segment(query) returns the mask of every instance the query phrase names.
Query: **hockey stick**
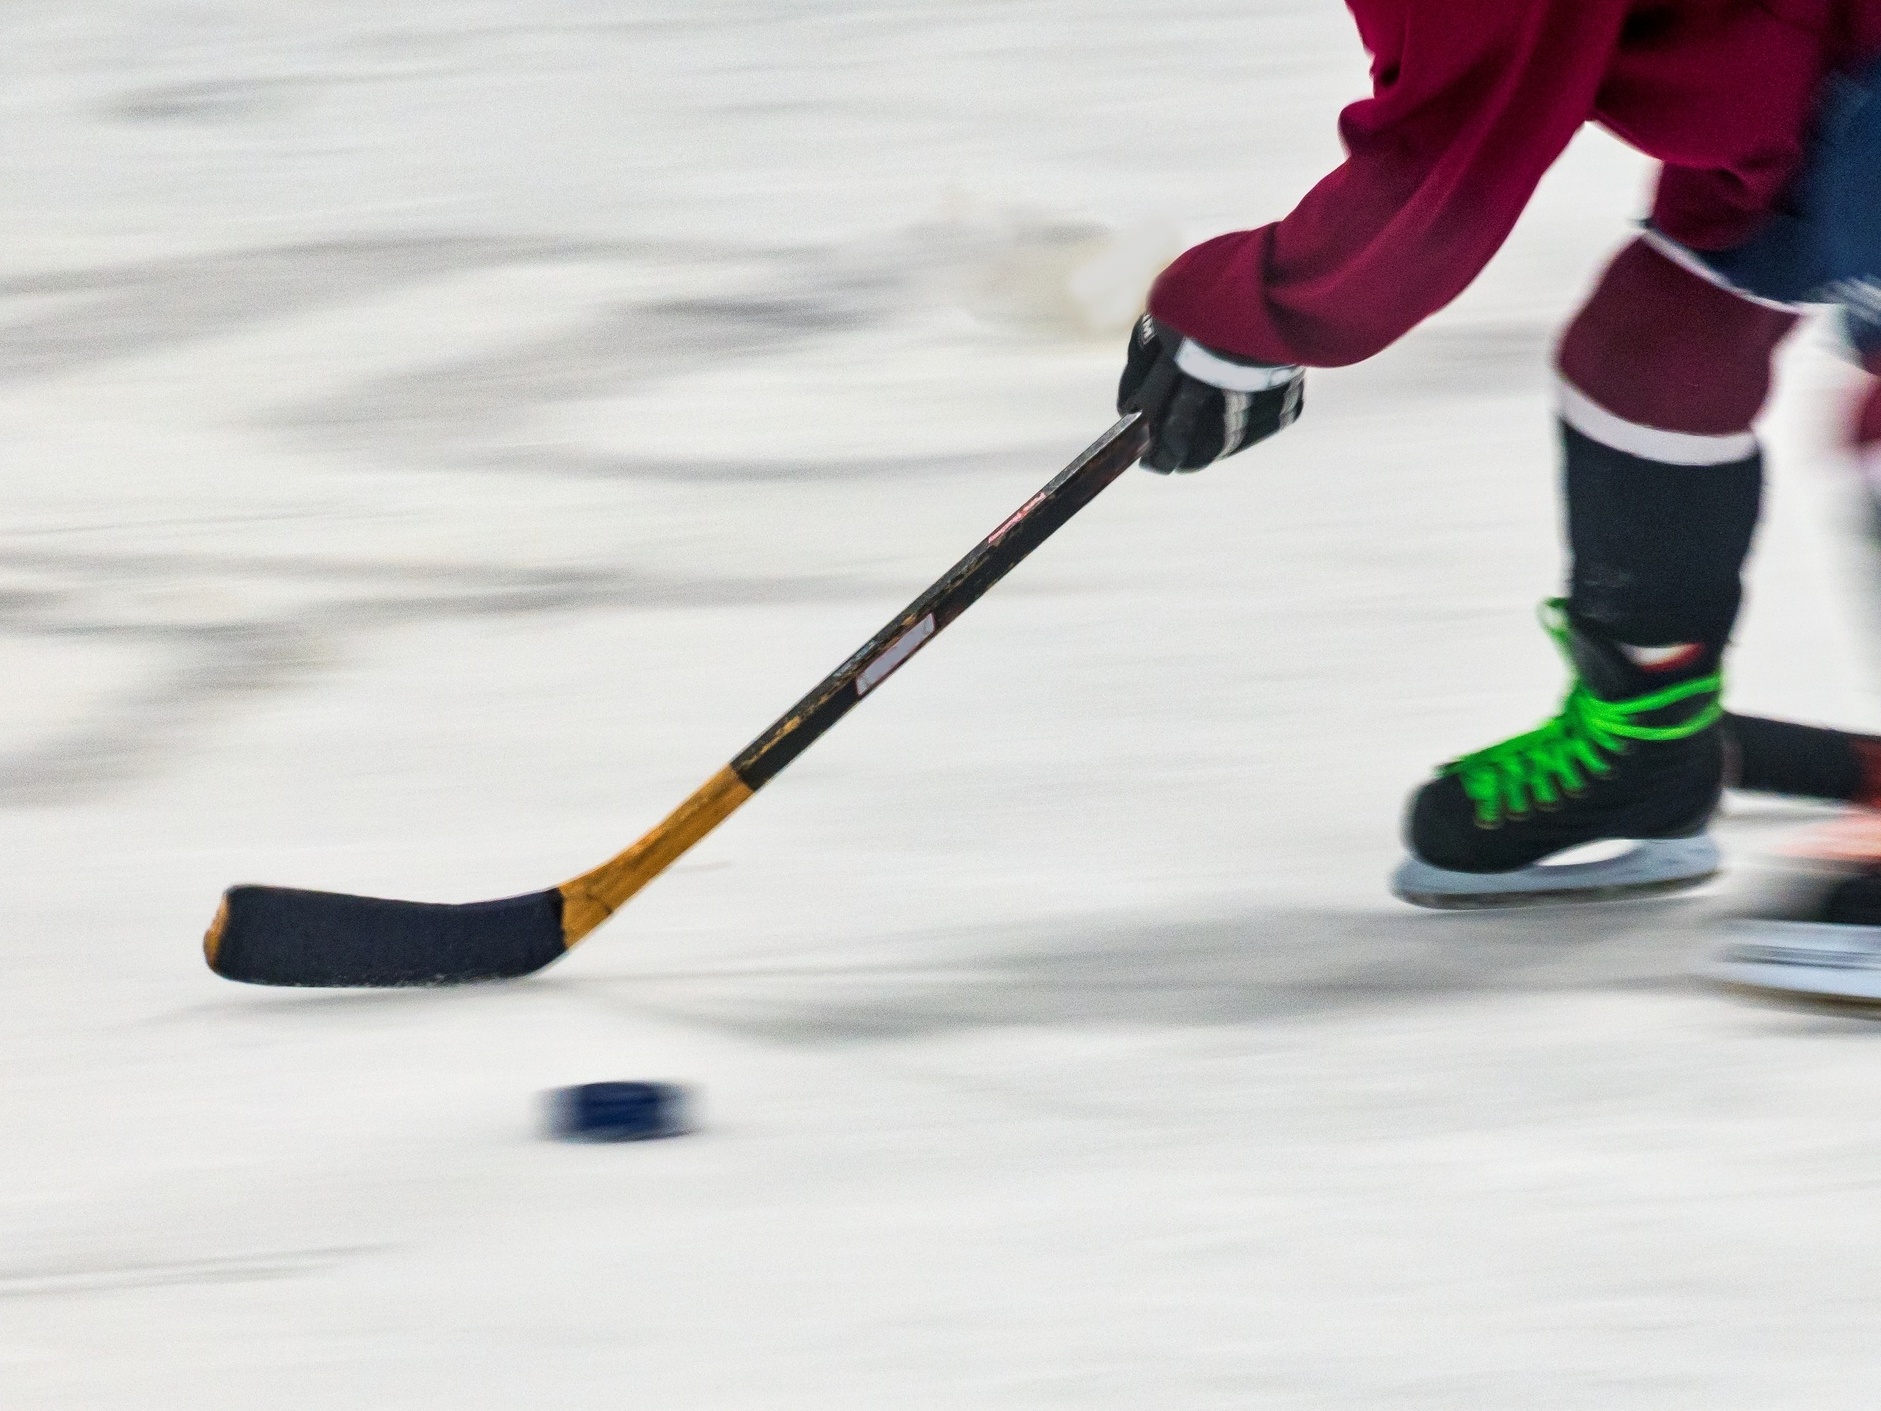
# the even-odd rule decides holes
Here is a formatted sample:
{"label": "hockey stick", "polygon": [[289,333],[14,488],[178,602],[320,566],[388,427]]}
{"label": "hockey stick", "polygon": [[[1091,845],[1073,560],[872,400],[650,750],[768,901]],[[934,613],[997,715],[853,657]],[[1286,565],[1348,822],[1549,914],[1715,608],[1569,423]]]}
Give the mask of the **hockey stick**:
{"label": "hockey stick", "polygon": [[449,984],[526,975],[558,959],[741,805],[1137,460],[1148,444],[1139,412],[1118,422],[825,680],[633,846],[600,866],[551,890],[501,900],[466,904],[432,904],[254,885],[228,889],[203,944],[210,968],[232,980],[285,986],[376,987]]}
{"label": "hockey stick", "polygon": [[1727,713],[1723,728],[1732,765],[1727,779],[1731,787],[1746,791],[1851,803],[1871,808],[1881,805],[1881,738],[1851,731]]}

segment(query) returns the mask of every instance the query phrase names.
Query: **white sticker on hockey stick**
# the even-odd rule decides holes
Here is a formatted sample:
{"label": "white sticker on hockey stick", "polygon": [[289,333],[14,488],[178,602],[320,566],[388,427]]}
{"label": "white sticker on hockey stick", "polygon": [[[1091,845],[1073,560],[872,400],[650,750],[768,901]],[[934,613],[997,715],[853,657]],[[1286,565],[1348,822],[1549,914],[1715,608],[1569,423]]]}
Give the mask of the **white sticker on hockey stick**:
{"label": "white sticker on hockey stick", "polygon": [[880,684],[920,648],[937,631],[934,616],[930,613],[886,648],[857,678],[856,686],[858,697],[863,696]]}

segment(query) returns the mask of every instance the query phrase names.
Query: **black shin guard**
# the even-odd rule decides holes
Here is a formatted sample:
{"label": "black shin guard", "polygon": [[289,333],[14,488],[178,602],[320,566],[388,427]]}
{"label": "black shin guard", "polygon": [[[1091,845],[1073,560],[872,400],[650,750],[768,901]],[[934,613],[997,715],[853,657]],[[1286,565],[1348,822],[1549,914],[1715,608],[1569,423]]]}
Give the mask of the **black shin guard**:
{"label": "black shin guard", "polygon": [[1757,521],[1761,496],[1762,454],[1729,464],[1686,466],[1646,459],[1610,448],[1564,425],[1565,481],[1569,543],[1573,557],[1568,607],[1573,620],[1614,641],[1644,646],[1700,642],[1720,649],[1728,638],[1741,602],[1741,571]]}

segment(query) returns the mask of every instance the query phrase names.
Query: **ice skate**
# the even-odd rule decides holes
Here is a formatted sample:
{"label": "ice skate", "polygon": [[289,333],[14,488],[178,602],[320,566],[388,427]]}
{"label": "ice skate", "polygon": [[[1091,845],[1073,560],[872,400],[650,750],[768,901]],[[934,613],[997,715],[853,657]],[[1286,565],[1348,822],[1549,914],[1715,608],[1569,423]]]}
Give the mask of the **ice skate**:
{"label": "ice skate", "polygon": [[1881,1010],[1881,814],[1862,811],[1812,832],[1777,859],[1771,876],[1743,915],[1727,924],[1725,944],[1699,971],[1717,984],[1761,998]]}
{"label": "ice skate", "polygon": [[[1653,673],[1637,665],[1614,645],[1570,623],[1562,601],[1547,603],[1542,618],[1576,674],[1560,713],[1537,729],[1449,763],[1413,797],[1405,827],[1411,855],[1391,879],[1394,894],[1414,904],[1439,908],[1468,908],[1609,899],[1693,887],[1716,873],[1720,856],[1705,828],[1721,794],[1724,766],[1717,654],[1708,650],[1669,673]],[[1571,856],[1593,844],[1614,844],[1618,854],[1583,862]]]}

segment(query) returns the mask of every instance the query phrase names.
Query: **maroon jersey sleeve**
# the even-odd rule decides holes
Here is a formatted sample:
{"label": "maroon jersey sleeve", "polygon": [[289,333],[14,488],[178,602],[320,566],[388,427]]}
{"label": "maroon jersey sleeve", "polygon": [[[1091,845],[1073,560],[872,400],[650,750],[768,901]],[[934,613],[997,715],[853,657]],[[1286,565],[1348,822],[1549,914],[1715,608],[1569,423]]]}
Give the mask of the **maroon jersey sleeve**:
{"label": "maroon jersey sleeve", "polygon": [[1269,362],[1329,366],[1350,364],[1376,353],[1461,293],[1505,240],[1540,179],[1593,109],[1630,5],[1627,0],[1353,0],[1352,7],[1373,60],[1374,95],[1347,108],[1339,121],[1348,159],[1277,224],[1218,237],[1187,252],[1165,271],[1151,293],[1153,314],[1211,348]]}

